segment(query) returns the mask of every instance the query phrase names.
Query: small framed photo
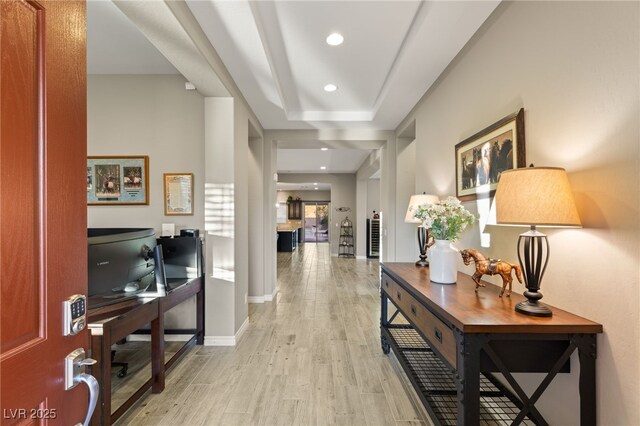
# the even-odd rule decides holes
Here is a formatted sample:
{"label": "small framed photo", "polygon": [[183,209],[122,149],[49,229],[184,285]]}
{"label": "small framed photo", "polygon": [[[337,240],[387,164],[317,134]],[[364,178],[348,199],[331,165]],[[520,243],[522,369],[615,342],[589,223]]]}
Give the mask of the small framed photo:
{"label": "small framed photo", "polygon": [[89,156],[87,160],[87,205],[149,205],[148,182],[148,156]]}
{"label": "small framed photo", "polygon": [[526,166],[525,150],[524,109],[518,111],[504,118],[459,143],[455,147],[456,181],[456,197],[463,201],[475,200],[479,197],[489,197],[494,195],[502,171]]}
{"label": "small framed photo", "polygon": [[169,216],[176,215],[193,215],[193,173],[164,173],[164,197],[165,215]]}

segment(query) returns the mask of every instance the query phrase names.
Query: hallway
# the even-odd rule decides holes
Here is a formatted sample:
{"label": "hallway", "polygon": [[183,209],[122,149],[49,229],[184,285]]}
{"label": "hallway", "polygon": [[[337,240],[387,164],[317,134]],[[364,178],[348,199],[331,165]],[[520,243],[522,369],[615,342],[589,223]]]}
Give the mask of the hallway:
{"label": "hallway", "polygon": [[236,347],[195,347],[168,376],[166,390],[161,394],[148,396],[117,424],[123,425],[314,425],[329,424],[352,425],[418,425],[429,424],[421,407],[402,378],[396,359],[382,355],[379,339],[379,262],[330,257],[329,244],[303,244],[295,253],[278,253],[278,279],[280,291],[274,302],[250,305],[250,324]]}

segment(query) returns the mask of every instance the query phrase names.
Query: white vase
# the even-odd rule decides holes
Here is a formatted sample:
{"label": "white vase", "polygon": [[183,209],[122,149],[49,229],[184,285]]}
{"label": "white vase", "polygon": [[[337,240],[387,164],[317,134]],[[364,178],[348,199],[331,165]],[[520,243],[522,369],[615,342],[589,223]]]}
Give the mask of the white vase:
{"label": "white vase", "polygon": [[457,277],[457,260],[459,256],[459,251],[451,245],[450,240],[435,240],[435,244],[429,250],[429,268],[430,280],[433,282],[443,284],[452,284],[456,283]]}

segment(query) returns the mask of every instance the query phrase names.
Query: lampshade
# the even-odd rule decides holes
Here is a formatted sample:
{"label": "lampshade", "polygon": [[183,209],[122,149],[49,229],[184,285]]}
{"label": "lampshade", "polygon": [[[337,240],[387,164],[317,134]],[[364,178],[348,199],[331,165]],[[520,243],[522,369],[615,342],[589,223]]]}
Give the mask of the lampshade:
{"label": "lampshade", "polygon": [[405,218],[405,223],[422,223],[419,219],[414,218],[414,214],[418,206],[423,205],[430,205],[435,203],[439,201],[439,196],[424,193],[412,195],[410,199],[409,204]]}
{"label": "lampshade", "polygon": [[524,225],[570,227],[581,227],[581,222],[575,204],[566,172],[563,168],[539,167],[530,167],[503,171],[500,177],[495,196],[497,224]]}

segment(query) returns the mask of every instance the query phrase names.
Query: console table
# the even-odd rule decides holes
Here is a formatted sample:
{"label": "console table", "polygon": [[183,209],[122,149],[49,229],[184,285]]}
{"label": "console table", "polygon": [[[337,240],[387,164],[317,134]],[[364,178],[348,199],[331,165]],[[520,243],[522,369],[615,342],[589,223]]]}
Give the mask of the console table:
{"label": "console table", "polygon": [[[525,298],[512,292],[511,297],[498,298],[500,288],[489,283],[475,294],[475,284],[469,275],[459,273],[456,285],[443,285],[430,282],[428,268],[418,268],[412,263],[383,263],[381,274],[381,340],[383,352],[387,354],[393,350],[435,424],[452,425],[506,424],[548,424],[535,404],[557,374],[570,372],[570,356],[577,348],[580,362],[579,392],[580,396],[580,424],[585,425],[596,425],[596,335],[602,332],[602,325],[553,307],[553,316],[546,318],[528,316],[515,312],[514,306]],[[526,395],[511,373],[548,373],[532,395]],[[494,374],[501,373],[514,392],[510,391]],[[389,299],[397,309],[389,316]]]}
{"label": "console table", "polygon": [[[91,425],[109,426],[120,417],[151,387],[152,393],[160,393],[165,389],[165,374],[190,346],[204,343],[204,277],[189,280],[181,280],[185,282],[161,297],[129,299],[123,302],[89,310],[88,314],[91,339],[92,356],[97,362],[90,371],[100,383],[100,393],[97,406],[92,419]],[[151,323],[151,377],[126,401],[113,413],[111,413],[111,345],[146,325]],[[165,364],[164,313],[195,295],[196,297],[196,328],[194,336],[169,360]]]}

